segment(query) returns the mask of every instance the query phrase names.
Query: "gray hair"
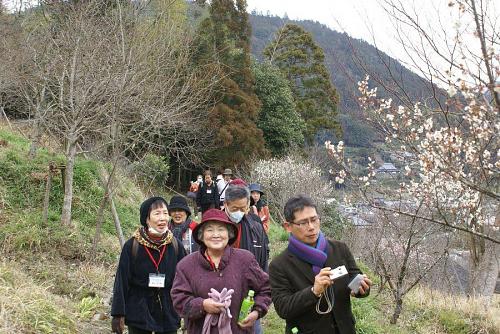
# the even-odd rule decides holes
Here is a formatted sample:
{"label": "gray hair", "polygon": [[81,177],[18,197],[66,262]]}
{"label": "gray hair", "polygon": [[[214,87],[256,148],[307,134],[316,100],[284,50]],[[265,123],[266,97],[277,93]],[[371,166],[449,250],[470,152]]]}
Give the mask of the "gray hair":
{"label": "gray hair", "polygon": [[237,185],[230,185],[226,188],[225,193],[225,197],[224,202],[229,202],[240,199],[245,198],[249,201],[250,201],[250,192],[248,188],[249,187]]}
{"label": "gray hair", "polygon": [[[207,225],[207,223],[210,223],[210,220],[209,222],[202,224],[198,230],[198,232],[197,236],[199,241],[203,242],[203,232]],[[235,237],[235,232],[233,228],[229,228],[231,227],[229,225],[225,223],[220,222],[218,223],[224,224],[224,225],[228,231],[228,239],[230,240]],[[216,222],[215,220],[214,222]]]}

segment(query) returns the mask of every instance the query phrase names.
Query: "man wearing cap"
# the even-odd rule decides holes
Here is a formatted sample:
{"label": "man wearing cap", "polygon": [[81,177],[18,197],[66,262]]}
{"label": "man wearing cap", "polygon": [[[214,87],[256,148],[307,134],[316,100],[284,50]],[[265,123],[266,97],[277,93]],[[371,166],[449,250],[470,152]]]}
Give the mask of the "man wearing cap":
{"label": "man wearing cap", "polygon": [[176,195],[172,197],[168,206],[169,214],[171,218],[169,222],[169,228],[177,239],[181,240],[187,255],[198,250],[198,246],[192,236],[192,231],[197,225],[197,223],[191,219],[191,211],[184,197]]}
{"label": "man wearing cap", "polygon": [[168,228],[168,213],[167,202],[162,197],[151,197],[143,202],[140,207],[140,220],[141,226],[125,244],[122,250],[115,278],[111,310],[112,322],[112,332],[122,334],[127,324],[129,334],[145,334],[156,333],[175,334],[180,326],[180,319],[173,307],[170,292],[177,264],[185,255],[184,248],[179,246],[179,242]]}
{"label": "man wearing cap", "polygon": [[220,198],[220,201],[221,209],[223,209],[223,203],[225,199],[225,191],[231,180],[232,174],[232,170],[228,168],[226,168],[223,173],[223,178],[219,180],[218,179],[217,185]]}
{"label": "man wearing cap", "polygon": [[196,202],[198,207],[202,214],[209,209],[214,208],[220,209],[220,199],[218,190],[217,186],[212,179],[212,174],[210,170],[206,170],[204,173],[204,182],[199,189],[197,196]]}
{"label": "man wearing cap", "polygon": [[[195,240],[200,246],[200,251],[189,255],[178,265],[171,293],[174,306],[180,314],[188,319],[188,333],[222,333],[245,334],[253,333],[257,320],[265,315],[271,303],[269,281],[268,275],[259,266],[254,256],[248,251],[231,247],[238,238],[238,226],[228,218],[222,210],[210,209],[203,215],[201,223],[193,231]],[[240,307],[244,298],[248,295],[250,289],[254,291],[254,304],[242,321],[239,320]]]}

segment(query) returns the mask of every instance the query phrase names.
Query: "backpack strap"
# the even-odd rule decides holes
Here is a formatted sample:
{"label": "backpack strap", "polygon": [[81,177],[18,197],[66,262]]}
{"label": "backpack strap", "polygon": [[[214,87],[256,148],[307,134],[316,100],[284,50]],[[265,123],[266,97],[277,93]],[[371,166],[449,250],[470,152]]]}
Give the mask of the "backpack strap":
{"label": "backpack strap", "polygon": [[175,258],[177,259],[179,250],[179,245],[176,237],[173,237],[172,241],[172,245],[174,249]]}
{"label": "backpack strap", "polygon": [[135,266],[135,264],[136,260],[139,246],[139,244],[136,238],[133,239],[132,250],[132,261]]}
{"label": "backpack strap", "polygon": [[229,182],[227,182],[225,186],[219,194],[219,196],[223,194],[229,184]]}

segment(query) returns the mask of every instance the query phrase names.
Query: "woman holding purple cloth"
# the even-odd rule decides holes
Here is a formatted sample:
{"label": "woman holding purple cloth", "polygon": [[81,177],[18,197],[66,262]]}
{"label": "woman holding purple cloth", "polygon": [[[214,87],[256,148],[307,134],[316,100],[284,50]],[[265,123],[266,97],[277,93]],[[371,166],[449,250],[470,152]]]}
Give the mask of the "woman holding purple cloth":
{"label": "woman holding purple cloth", "polygon": [[[253,254],[246,250],[231,247],[238,235],[238,229],[235,223],[231,222],[223,211],[215,209],[206,210],[201,223],[193,230],[193,237],[200,246],[200,250],[189,255],[178,264],[171,292],[174,307],[181,316],[188,318],[188,333],[235,333],[253,333],[255,321],[265,315],[271,302],[271,294],[268,274],[261,269]],[[237,322],[242,302],[250,290],[254,290],[255,294],[253,307],[243,321]]]}

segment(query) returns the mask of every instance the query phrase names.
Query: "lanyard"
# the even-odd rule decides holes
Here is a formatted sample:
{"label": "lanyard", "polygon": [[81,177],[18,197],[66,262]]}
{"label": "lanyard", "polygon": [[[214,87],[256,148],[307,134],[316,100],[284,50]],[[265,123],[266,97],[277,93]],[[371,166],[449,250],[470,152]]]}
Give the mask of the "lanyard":
{"label": "lanyard", "polygon": [[161,261],[164,255],[165,251],[167,247],[167,245],[164,245],[162,251],[161,249],[160,256],[158,262],[156,262],[150,251],[148,247],[144,246],[145,249],[154,265],[155,265],[157,273]]}
{"label": "lanyard", "polygon": [[217,269],[214,262],[213,261],[210,256],[208,252],[208,249],[205,253],[209,262],[210,265],[215,272]]}

